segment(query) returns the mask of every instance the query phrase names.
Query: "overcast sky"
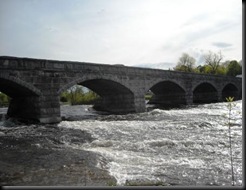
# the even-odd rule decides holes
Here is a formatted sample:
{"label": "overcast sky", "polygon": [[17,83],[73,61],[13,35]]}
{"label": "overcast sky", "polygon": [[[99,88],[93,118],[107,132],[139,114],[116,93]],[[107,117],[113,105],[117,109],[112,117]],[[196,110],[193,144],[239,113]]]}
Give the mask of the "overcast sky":
{"label": "overcast sky", "polygon": [[133,66],[159,67],[164,69],[173,68],[176,64],[180,56],[185,52],[197,59],[197,65],[202,63],[202,55],[210,50],[216,52],[221,51],[224,56],[224,60],[242,60],[242,0],[0,0],[0,55],[76,61],[115,64],[121,64]]}

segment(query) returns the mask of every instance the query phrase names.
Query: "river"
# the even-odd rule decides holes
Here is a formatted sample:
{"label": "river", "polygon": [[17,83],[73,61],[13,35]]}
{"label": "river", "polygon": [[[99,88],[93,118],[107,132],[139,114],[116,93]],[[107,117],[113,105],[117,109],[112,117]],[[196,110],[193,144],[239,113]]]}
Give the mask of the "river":
{"label": "river", "polygon": [[[19,175],[23,179],[14,180],[6,170],[15,167],[20,167],[23,162],[16,161],[17,157],[13,157],[12,163],[19,163],[11,166],[5,160],[9,157],[8,146],[17,146],[18,142],[13,145],[13,138],[17,139],[23,137],[32,137],[30,142],[32,146],[25,145],[26,152],[18,151],[18,157],[27,152],[29,148],[33,150],[43,148],[48,146],[46,141],[37,139],[45,136],[52,146],[49,145],[49,154],[52,154],[52,150],[61,154],[62,150],[66,150],[70,156],[64,158],[66,161],[74,159],[74,152],[77,161],[80,159],[77,153],[81,151],[90,155],[95,155],[92,160],[96,168],[107,171],[116,181],[104,183],[100,182],[97,185],[115,185],[119,186],[132,185],[197,186],[232,186],[232,180],[231,159],[229,149],[228,116],[228,103],[224,102],[220,103],[206,104],[167,110],[153,109],[144,113],[121,115],[109,115],[93,111],[89,106],[62,106],[61,110],[63,121],[55,125],[22,124],[7,120],[0,122],[0,138],[5,139],[0,142],[0,146],[4,146],[7,153],[2,157],[0,161],[4,166],[5,170],[0,171],[0,178],[2,172],[2,184],[23,185],[38,184],[37,180],[32,179],[24,180],[20,169]],[[231,121],[231,126],[233,165],[234,185],[239,186],[243,186],[242,171],[242,100],[233,102]],[[50,179],[52,183],[44,180],[45,174],[39,175],[39,185],[89,185],[89,180],[80,182],[77,179],[85,174],[77,168],[75,173],[70,171],[69,177],[74,179],[67,183],[58,181],[62,179],[58,178],[55,181]],[[36,163],[32,165],[33,171],[41,171],[42,167],[51,167],[44,165],[48,163]],[[57,164],[65,161],[56,157]],[[50,159],[45,156],[45,162],[51,162]],[[30,162],[25,161],[25,170]],[[63,176],[66,171],[63,168]],[[2,109],[2,113],[7,110]],[[70,165],[65,162],[65,166]],[[44,158],[45,152],[41,157]],[[91,182],[92,186],[96,184]],[[38,155],[34,158],[37,159]]]}

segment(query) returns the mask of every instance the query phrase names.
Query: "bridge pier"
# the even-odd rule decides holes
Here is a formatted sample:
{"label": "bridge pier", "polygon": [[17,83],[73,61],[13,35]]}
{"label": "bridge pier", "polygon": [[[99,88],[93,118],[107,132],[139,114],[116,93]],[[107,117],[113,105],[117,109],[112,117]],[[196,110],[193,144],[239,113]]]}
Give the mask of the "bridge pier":
{"label": "bridge pier", "polygon": [[40,112],[39,121],[42,123],[57,123],[61,121],[60,108],[60,97],[55,95],[51,95],[47,96],[43,96],[41,101],[40,104]]}
{"label": "bridge pier", "polygon": [[134,98],[135,108],[135,112],[139,113],[147,111],[146,110],[146,106],[145,99],[144,95],[140,96],[135,96]]}
{"label": "bridge pier", "polygon": [[56,123],[61,121],[60,112],[60,110],[59,97],[51,97],[53,96],[45,97],[41,97],[30,96],[26,97],[18,97],[12,98],[8,109],[7,115],[10,117],[24,120],[28,121],[29,120],[37,121],[41,123]]}
{"label": "bridge pier", "polygon": [[106,111],[112,113],[119,114],[139,112],[143,112],[146,111],[145,101],[144,96],[134,96],[131,94],[122,94],[120,95],[115,95],[103,97],[102,98],[99,102],[94,105],[94,108],[97,110],[102,111]]}
{"label": "bridge pier", "polygon": [[25,97],[16,97],[12,98],[9,105],[7,114],[9,117],[16,118],[20,118],[26,120],[36,120],[38,121],[39,116],[40,118],[40,104],[39,97],[32,96],[29,96]]}
{"label": "bridge pier", "polygon": [[222,90],[218,90],[217,96],[218,94],[217,98],[218,96],[218,102],[223,102],[224,101],[222,95]]}
{"label": "bridge pier", "polygon": [[193,103],[193,95],[192,91],[188,91],[186,95],[186,105],[192,105]]}
{"label": "bridge pier", "polygon": [[108,95],[101,98],[94,106],[95,109],[100,111],[104,111],[112,113],[130,113],[135,111],[134,102],[133,98],[131,94],[116,94],[118,95],[113,94],[112,95]]}

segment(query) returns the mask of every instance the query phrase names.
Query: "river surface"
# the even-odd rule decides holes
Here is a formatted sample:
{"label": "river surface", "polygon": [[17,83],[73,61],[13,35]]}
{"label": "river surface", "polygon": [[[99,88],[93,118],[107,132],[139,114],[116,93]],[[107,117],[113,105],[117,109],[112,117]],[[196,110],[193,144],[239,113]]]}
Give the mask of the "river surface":
{"label": "river surface", "polygon": [[[109,115],[94,111],[88,106],[61,106],[63,121],[55,126],[61,131],[75,130],[77,135],[74,142],[74,137],[75,133],[69,133],[65,132],[57,139],[59,146],[71,151],[84,151],[94,153],[101,159],[96,161],[96,167],[105,169],[118,181],[115,185],[119,186],[130,185],[150,185],[207,186],[232,186],[232,179],[231,160],[229,148],[228,117],[228,103],[219,103],[207,104],[168,110],[154,109],[144,113],[121,115]],[[233,102],[231,118],[231,126],[233,165],[234,185],[241,186],[244,184],[242,177],[242,100]],[[41,126],[36,127],[36,125],[26,126],[23,124],[12,125],[3,120],[0,124],[0,138],[4,136],[11,127],[12,130],[18,128],[18,135],[27,135],[30,131],[30,127],[33,135],[36,130],[40,130]],[[83,143],[78,143],[79,133],[85,133],[90,136],[90,140],[83,141]],[[38,146],[43,146],[40,141]],[[3,112],[7,110],[1,109]]]}

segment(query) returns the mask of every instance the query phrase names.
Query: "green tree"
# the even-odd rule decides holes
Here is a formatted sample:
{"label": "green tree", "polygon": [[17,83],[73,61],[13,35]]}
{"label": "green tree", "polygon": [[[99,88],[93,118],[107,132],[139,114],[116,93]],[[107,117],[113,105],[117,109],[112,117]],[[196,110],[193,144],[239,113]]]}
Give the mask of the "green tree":
{"label": "green tree", "polygon": [[72,105],[92,104],[93,104],[101,97],[94,92],[84,87],[79,85],[76,85],[70,88],[66,91],[61,94],[60,101],[63,102],[68,102]]}
{"label": "green tree", "polygon": [[230,76],[235,76],[241,74],[242,74],[242,66],[235,60],[232,61],[231,60],[227,68],[227,72],[226,74]]}
{"label": "green tree", "polygon": [[180,57],[178,62],[176,66],[175,68],[174,66],[174,70],[178,71],[191,72],[195,72],[195,62],[196,62],[195,58],[191,57],[189,54],[185,53],[183,53],[181,57]]}
{"label": "green tree", "polygon": [[212,70],[211,72],[211,67],[207,65],[199,65],[196,69],[198,73],[209,74],[211,74]]}
{"label": "green tree", "polygon": [[220,50],[218,53],[215,53],[211,51],[208,52],[208,53],[204,55],[205,64],[211,67],[211,74],[218,74],[218,69],[223,58],[223,56]]}
{"label": "green tree", "polygon": [[216,74],[219,75],[226,75],[227,69],[224,65],[220,65],[217,69]]}
{"label": "green tree", "polygon": [[76,105],[80,103],[83,97],[84,92],[83,91],[82,87],[78,85],[72,87],[68,90],[69,92],[69,93],[68,97],[70,101],[71,105]]}
{"label": "green tree", "polygon": [[5,106],[7,106],[8,105],[10,101],[10,97],[9,97],[5,94],[0,92],[0,107]]}

